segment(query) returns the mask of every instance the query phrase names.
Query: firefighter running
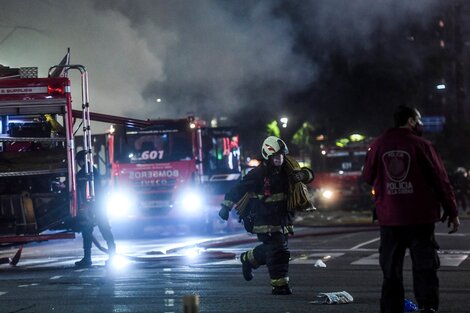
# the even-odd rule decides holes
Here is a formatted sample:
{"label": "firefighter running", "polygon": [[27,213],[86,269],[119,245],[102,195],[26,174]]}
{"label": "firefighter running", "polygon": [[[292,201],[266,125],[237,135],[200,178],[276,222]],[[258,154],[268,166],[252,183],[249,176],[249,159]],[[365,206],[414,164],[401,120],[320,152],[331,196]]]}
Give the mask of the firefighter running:
{"label": "firefighter running", "polygon": [[242,269],[245,280],[249,281],[253,279],[252,270],[262,265],[267,265],[270,277],[273,295],[289,295],[293,293],[289,285],[288,271],[290,255],[288,247],[288,235],[293,233],[292,219],[295,211],[308,209],[311,205],[307,197],[305,183],[311,182],[315,176],[309,168],[301,168],[295,160],[287,156],[288,149],[284,141],[274,136],[270,136],[264,140],[262,150],[263,162],[247,174],[244,179],[226,194],[218,216],[227,221],[231,209],[234,205],[247,231],[256,234],[261,244],[252,249],[241,254]]}

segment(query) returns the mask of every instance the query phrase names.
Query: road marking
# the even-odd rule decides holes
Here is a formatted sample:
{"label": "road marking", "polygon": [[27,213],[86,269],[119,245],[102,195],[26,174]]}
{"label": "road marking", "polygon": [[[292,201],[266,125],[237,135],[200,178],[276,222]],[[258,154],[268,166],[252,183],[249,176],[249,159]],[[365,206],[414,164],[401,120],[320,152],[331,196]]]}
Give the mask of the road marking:
{"label": "road marking", "polygon": [[87,270],[89,268],[81,268],[83,269],[77,269],[73,271],[75,272],[83,272]]}
{"label": "road marking", "polygon": [[466,255],[470,254],[470,250],[438,250],[438,253],[441,254],[468,254]]}
{"label": "road marking", "polygon": [[468,255],[464,254],[439,254],[440,262],[441,266],[445,266],[458,267],[466,258],[467,260]]}
{"label": "road marking", "polygon": [[378,238],[375,238],[371,240],[365,242],[357,245],[349,249],[352,250],[356,250],[362,247],[363,246],[364,246],[369,244],[380,240],[380,237],[376,237]]}
{"label": "road marking", "polygon": [[32,283],[30,284],[18,285],[17,287],[21,288],[33,286],[37,286],[40,284],[36,283]]}
{"label": "road marking", "polygon": [[451,233],[453,234],[445,233],[435,233],[436,236],[443,236],[460,237],[464,237],[470,235],[467,233]]}
{"label": "road marking", "polygon": [[60,275],[58,276],[54,276],[49,279],[51,280],[56,280],[61,278],[63,276]]}
{"label": "road marking", "polygon": [[[372,243],[380,240],[380,237],[378,237],[373,239],[359,244],[349,249],[352,250],[356,250],[362,247]],[[447,234],[449,233],[436,233],[436,236],[467,236],[467,234],[463,233]]]}
{"label": "road marking", "polygon": [[0,290],[0,296],[7,294],[7,292],[1,292]]}
{"label": "road marking", "polygon": [[[467,259],[468,255],[466,254],[449,253],[443,252],[438,252],[441,266],[458,267],[463,261]],[[375,253],[368,256],[355,261],[350,264],[354,265],[379,265],[379,259],[380,253]],[[405,257],[409,257],[409,253],[407,252]]]}
{"label": "road marking", "polygon": [[379,265],[379,253],[375,253],[360,259],[351,263],[353,265]]}

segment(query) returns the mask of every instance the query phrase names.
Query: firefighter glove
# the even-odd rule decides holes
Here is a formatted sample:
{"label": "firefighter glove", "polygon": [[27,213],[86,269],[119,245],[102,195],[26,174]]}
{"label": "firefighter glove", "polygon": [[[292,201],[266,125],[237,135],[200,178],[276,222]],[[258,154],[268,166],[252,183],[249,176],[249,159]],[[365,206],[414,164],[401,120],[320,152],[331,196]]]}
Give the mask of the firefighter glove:
{"label": "firefighter glove", "polygon": [[220,217],[224,220],[228,220],[229,216],[230,208],[224,205],[223,204],[221,208],[218,213]]}
{"label": "firefighter glove", "polygon": [[308,173],[304,170],[301,170],[296,172],[291,175],[291,179],[293,183],[297,183],[299,182],[306,181],[309,177]]}

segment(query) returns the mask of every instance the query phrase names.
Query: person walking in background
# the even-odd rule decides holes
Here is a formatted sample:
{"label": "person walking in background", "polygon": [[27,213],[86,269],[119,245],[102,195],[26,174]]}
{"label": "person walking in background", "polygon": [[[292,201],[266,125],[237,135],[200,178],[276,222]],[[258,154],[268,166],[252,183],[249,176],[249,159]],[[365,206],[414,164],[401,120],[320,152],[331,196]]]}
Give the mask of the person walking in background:
{"label": "person walking in background", "polygon": [[[426,313],[437,312],[439,305],[439,281],[436,273],[440,264],[437,252],[439,248],[434,235],[435,221],[447,221],[451,234],[459,230],[459,220],[455,197],[448,176],[441,160],[432,144],[421,137],[422,133],[422,125],[420,113],[416,109],[403,105],[398,107],[394,114],[395,127],[388,130],[371,144],[362,173],[364,181],[374,187],[377,218],[380,226],[380,264],[383,274],[382,292],[380,306],[382,313],[394,313],[403,312],[404,298],[403,273],[403,265],[406,248],[409,249],[412,262],[412,269],[415,298],[420,309]],[[442,219],[441,214],[441,205],[443,209]]]}
{"label": "person walking in background", "polygon": [[466,212],[468,203],[468,198],[470,190],[470,180],[467,170],[463,167],[458,167],[455,171],[451,177],[451,183],[454,189],[458,207],[462,212]]}
{"label": "person walking in background", "polygon": [[223,219],[227,220],[232,207],[237,204],[236,208],[241,218],[247,231],[256,234],[261,244],[254,248],[241,254],[240,258],[242,265],[243,278],[248,281],[253,279],[252,270],[262,265],[267,265],[270,277],[273,295],[289,295],[293,293],[289,285],[289,278],[288,273],[290,254],[288,247],[288,235],[293,233],[292,219],[295,210],[304,209],[311,205],[302,195],[304,184],[313,181],[314,173],[308,168],[301,168],[295,160],[287,156],[289,150],[283,140],[274,136],[270,136],[264,140],[262,147],[263,162],[258,166],[250,171],[226,196],[218,215]]}
{"label": "person walking in background", "polygon": [[80,168],[80,169],[77,173],[77,199],[79,211],[78,217],[83,240],[84,257],[79,261],[75,262],[75,266],[78,268],[86,268],[92,266],[91,252],[94,226],[96,224],[107,244],[109,258],[106,264],[111,260],[115,253],[116,247],[113,234],[112,233],[103,199],[103,195],[101,189],[101,182],[99,173],[97,169],[93,167],[93,173],[95,193],[95,202],[87,202],[86,195],[87,181],[88,179],[85,168],[86,164],[86,152],[83,149],[76,154],[76,161]]}

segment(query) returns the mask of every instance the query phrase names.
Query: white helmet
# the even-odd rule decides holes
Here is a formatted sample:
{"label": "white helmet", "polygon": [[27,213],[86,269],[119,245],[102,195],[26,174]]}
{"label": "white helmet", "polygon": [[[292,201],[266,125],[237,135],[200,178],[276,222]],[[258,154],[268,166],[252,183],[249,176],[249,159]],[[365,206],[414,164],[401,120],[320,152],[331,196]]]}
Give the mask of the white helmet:
{"label": "white helmet", "polygon": [[277,137],[273,136],[268,136],[264,141],[262,147],[262,155],[264,159],[268,160],[269,157],[273,155],[282,153],[283,154],[288,154],[289,152],[287,147],[284,141],[281,139]]}

